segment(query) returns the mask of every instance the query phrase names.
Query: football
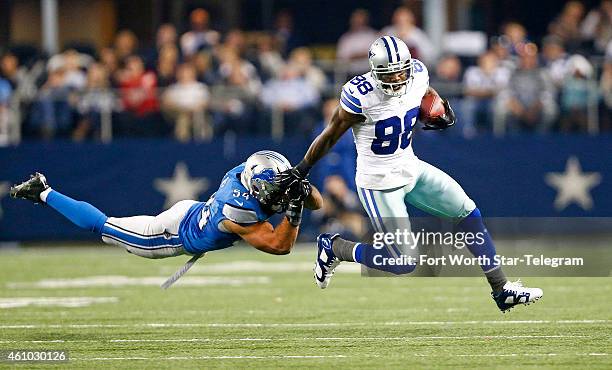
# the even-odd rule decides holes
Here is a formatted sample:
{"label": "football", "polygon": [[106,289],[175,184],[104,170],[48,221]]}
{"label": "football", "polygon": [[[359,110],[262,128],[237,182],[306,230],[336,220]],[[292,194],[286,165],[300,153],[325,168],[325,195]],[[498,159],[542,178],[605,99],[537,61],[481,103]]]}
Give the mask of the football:
{"label": "football", "polygon": [[419,114],[419,120],[422,122],[430,122],[436,118],[445,114],[445,109],[441,98],[435,90],[430,89],[423,97],[421,102]]}

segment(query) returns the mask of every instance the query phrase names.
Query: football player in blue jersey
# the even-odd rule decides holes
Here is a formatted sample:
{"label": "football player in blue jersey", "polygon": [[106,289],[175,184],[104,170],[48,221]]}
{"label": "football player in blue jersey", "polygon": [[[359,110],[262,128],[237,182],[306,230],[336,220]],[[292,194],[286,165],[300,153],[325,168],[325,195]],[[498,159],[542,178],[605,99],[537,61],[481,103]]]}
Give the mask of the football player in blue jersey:
{"label": "football player in blue jersey", "polygon": [[[45,203],[79,227],[97,233],[105,243],[123,246],[129,253],[148,258],[162,258],[187,254],[196,256],[211,251],[230,247],[241,238],[257,249],[270,254],[288,254],[294,244],[298,233],[303,207],[318,209],[323,204],[319,191],[306,180],[291,194],[283,193],[279,197],[272,179],[279,173],[292,167],[289,161],[279,153],[271,151],[260,151],[251,155],[248,159],[225,174],[217,191],[205,202],[183,200],[156,216],[108,217],[89,203],[75,200],[51,188],[43,174],[36,173],[28,180],[11,188],[10,193],[12,197]],[[275,228],[268,220],[272,215],[283,212],[286,216]]]}

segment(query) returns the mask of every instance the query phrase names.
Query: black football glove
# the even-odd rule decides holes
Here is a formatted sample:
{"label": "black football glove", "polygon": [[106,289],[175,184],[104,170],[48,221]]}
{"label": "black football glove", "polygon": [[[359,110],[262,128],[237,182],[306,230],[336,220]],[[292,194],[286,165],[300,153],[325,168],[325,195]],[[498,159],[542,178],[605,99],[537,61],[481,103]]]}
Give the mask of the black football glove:
{"label": "black football glove", "polygon": [[287,196],[290,201],[303,201],[307,199],[310,194],[312,190],[311,185],[308,179],[304,179],[293,183],[287,191]]}
{"label": "black football glove", "polygon": [[275,213],[279,213],[285,211],[287,208],[289,201],[286,190],[281,189],[274,183],[259,179],[257,179],[253,184],[253,196],[267,209]]}
{"label": "black football glove", "polygon": [[306,179],[306,175],[307,176],[310,169],[310,166],[303,161],[294,167],[279,173],[275,176],[274,183],[281,189],[286,191],[293,187],[297,187],[299,181]]}
{"label": "black football glove", "polygon": [[293,187],[300,181],[305,178],[297,171],[295,167],[279,173],[275,176],[274,180],[274,184],[278,186],[279,189],[286,191]]}
{"label": "black football glove", "polygon": [[449,127],[455,125],[456,119],[454,112],[451,107],[447,99],[442,99],[443,105],[445,109],[445,114],[429,122],[424,122],[423,130],[443,130]]}

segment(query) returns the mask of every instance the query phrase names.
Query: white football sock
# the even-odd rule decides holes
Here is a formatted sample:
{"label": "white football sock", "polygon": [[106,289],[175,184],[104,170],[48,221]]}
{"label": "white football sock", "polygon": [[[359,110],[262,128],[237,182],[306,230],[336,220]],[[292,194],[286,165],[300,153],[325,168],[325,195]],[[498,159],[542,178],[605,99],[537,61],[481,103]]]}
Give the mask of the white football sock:
{"label": "white football sock", "polygon": [[48,195],[52,190],[52,188],[48,187],[50,188],[48,188],[40,193],[40,197],[41,201],[46,203],[46,200]]}

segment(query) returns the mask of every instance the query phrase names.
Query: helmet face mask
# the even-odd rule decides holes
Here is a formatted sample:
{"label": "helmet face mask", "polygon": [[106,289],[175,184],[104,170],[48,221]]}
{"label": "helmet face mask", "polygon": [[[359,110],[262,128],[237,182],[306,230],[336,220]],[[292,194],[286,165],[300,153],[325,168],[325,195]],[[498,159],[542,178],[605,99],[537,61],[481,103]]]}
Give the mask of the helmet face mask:
{"label": "helmet face mask", "polygon": [[252,190],[251,193],[263,206],[276,213],[284,212],[287,208],[289,204],[289,200],[285,193],[279,193],[279,188],[273,181],[276,175],[272,169],[267,169],[262,172],[254,176],[251,181]]}
{"label": "helmet face mask", "polygon": [[279,213],[287,209],[289,201],[285,193],[281,193],[278,187],[274,182],[274,177],[281,172],[291,168],[291,164],[284,156],[279,153],[271,151],[260,151],[251,155],[245,163],[245,167],[240,176],[241,183],[258,202],[267,209]]}
{"label": "helmet face mask", "polygon": [[[369,62],[371,69],[371,73],[377,85],[386,95],[395,96],[399,96],[403,95],[409,90],[412,85],[414,72],[413,60],[407,46],[401,39],[391,36],[383,36],[375,41],[371,46],[369,52]],[[405,78],[402,78],[404,74],[405,71]]]}
{"label": "helmet face mask", "polygon": [[411,65],[403,68],[395,72],[379,72],[373,69],[372,73],[377,83],[377,86],[386,94],[392,96],[400,96],[405,94],[412,84],[413,77],[412,74],[413,73],[412,62],[410,62]]}

